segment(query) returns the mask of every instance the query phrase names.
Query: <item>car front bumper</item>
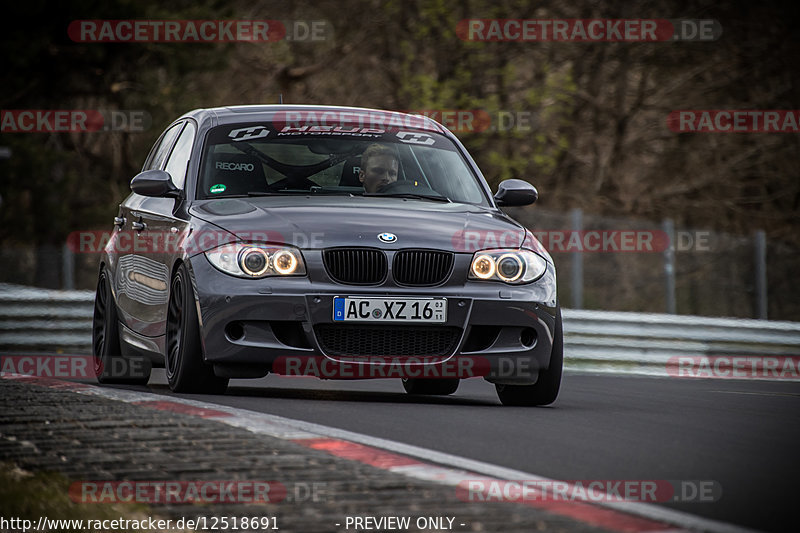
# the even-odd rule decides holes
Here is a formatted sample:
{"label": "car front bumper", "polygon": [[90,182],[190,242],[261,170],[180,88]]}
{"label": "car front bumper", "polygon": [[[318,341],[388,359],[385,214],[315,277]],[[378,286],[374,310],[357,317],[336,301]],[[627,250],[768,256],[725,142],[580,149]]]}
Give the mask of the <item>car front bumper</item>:
{"label": "car front bumper", "polygon": [[[520,287],[495,282],[471,281],[456,275],[470,261],[467,253],[456,262],[453,276],[446,284],[437,287],[359,286],[338,284],[327,278],[321,266],[321,253],[303,251],[310,277],[243,279],[224,274],[212,266],[203,254],[192,257],[189,263],[195,289],[205,361],[213,364],[218,375],[229,377],[258,377],[270,372],[309,375],[337,379],[351,379],[373,377],[465,377],[480,376],[494,383],[526,384],[535,383],[539,370],[549,368],[555,327],[556,305],[555,275],[551,265],[538,281]],[[409,297],[442,297],[447,299],[447,318],[445,323],[433,325],[406,324],[342,323],[333,321],[333,299],[337,296]],[[379,337],[385,345],[389,341],[399,352],[371,348]],[[358,354],[346,352],[356,345]]]}

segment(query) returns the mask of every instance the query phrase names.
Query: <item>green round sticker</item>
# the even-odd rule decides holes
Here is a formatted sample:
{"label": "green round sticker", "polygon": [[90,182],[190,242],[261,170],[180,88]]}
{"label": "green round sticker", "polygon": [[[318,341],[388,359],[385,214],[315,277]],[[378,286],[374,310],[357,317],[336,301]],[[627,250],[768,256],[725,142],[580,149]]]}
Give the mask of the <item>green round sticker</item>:
{"label": "green round sticker", "polygon": [[223,192],[226,190],[226,186],[223,184],[216,184],[210,187],[210,193],[216,193],[214,194]]}

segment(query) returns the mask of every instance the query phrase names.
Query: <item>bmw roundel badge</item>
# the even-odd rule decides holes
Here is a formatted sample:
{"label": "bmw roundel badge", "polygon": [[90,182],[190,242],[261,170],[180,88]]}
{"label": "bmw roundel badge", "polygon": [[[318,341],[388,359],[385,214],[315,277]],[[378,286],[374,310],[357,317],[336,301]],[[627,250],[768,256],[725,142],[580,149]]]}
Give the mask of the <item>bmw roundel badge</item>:
{"label": "bmw roundel badge", "polygon": [[394,233],[385,232],[383,233],[378,234],[378,239],[383,242],[386,243],[393,243],[397,241],[397,237]]}

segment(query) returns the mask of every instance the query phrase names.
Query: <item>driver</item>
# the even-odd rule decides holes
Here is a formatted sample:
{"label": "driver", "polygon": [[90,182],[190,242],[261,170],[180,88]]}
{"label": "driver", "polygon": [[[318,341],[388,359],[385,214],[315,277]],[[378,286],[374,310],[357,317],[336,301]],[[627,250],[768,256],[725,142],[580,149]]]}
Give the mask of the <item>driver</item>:
{"label": "driver", "polygon": [[367,193],[373,193],[377,192],[382,188],[396,181],[398,176],[399,162],[399,158],[395,151],[387,146],[379,144],[372,144],[362,153],[360,170],[358,175],[359,179]]}

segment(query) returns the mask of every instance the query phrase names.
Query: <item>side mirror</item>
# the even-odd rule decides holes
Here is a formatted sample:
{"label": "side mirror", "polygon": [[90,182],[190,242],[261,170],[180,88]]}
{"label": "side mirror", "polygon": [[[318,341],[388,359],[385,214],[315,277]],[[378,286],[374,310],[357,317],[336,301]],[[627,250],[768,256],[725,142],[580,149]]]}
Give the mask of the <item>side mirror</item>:
{"label": "side mirror", "polygon": [[151,197],[171,197],[176,198],[180,196],[180,191],[173,183],[169,174],[162,170],[149,170],[140,173],[133,178],[130,184],[132,191],[140,195]]}
{"label": "side mirror", "polygon": [[519,179],[508,179],[503,181],[499,184],[497,192],[494,196],[497,206],[523,206],[533,204],[538,198],[538,192],[534,186],[527,182]]}

